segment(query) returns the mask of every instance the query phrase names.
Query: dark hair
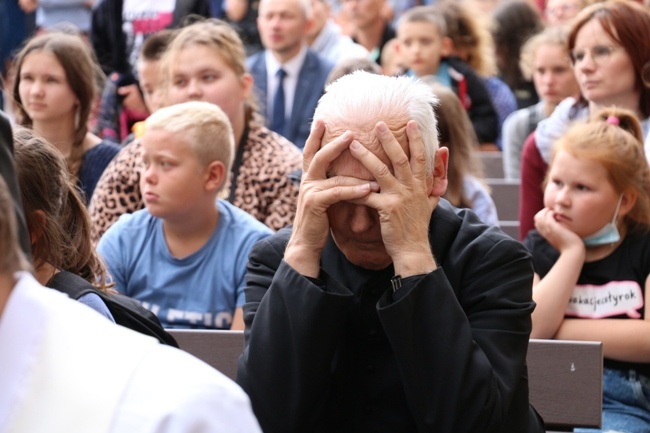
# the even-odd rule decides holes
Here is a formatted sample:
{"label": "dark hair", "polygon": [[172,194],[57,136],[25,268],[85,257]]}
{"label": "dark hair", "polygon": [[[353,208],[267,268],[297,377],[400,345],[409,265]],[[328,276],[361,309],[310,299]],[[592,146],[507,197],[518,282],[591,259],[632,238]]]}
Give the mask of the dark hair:
{"label": "dark hair", "polygon": [[519,67],[519,59],[521,48],[530,37],[542,30],[544,26],[538,10],[527,0],[514,0],[501,3],[495,10],[493,15],[494,25],[492,33],[496,49],[497,66],[501,77],[508,86],[512,89],[520,88],[521,83],[525,81]]}
{"label": "dark hair", "polygon": [[621,45],[628,55],[635,71],[635,88],[640,91],[639,109],[645,118],[650,116],[650,44],[648,40],[650,36],[650,10],[632,1],[622,0],[611,0],[606,2],[593,4],[583,9],[574,20],[568,39],[569,53],[575,46],[577,34],[583,26],[592,20],[597,19],[609,37]]}
{"label": "dark hair", "polygon": [[79,36],[61,32],[48,32],[31,38],[17,55],[14,68],[15,72],[15,79],[13,89],[13,98],[16,103],[16,110],[15,115],[17,123],[28,128],[32,128],[33,122],[24,108],[19,89],[21,80],[20,73],[26,57],[33,52],[48,52],[54,55],[64,70],[68,84],[79,102],[78,111],[78,116],[75,122],[74,140],[72,150],[67,162],[68,168],[72,174],[76,174],[80,166],[84,153],[83,142],[88,131],[87,125],[97,91],[97,78],[101,73],[90,47]]}
{"label": "dark hair", "polygon": [[80,276],[101,290],[106,290],[106,271],[91,242],[91,227],[89,215],[77,189],[67,169],[61,153],[44,139],[31,130],[24,128],[18,128],[14,133],[15,161],[28,230],[32,239],[32,252],[35,269],[47,263],[58,269],[65,270]]}
{"label": "dark hair", "polygon": [[471,13],[467,6],[457,0],[439,0],[434,6],[445,19],[447,28],[447,36],[451,39],[456,50],[463,50],[466,57],[461,58],[480,75],[485,76],[491,76],[496,74],[497,70],[494,58],[494,44],[492,36],[487,27],[481,23],[479,17]]}
{"label": "dark hair", "polygon": [[172,29],[163,29],[153,34],[146,38],[140,50],[139,59],[146,61],[156,61],[161,60],[169,45],[178,32],[178,30]]}
{"label": "dark hair", "polygon": [[5,274],[12,274],[17,271],[28,270],[30,267],[20,246],[18,238],[18,228],[16,220],[15,206],[7,185],[3,177],[0,175],[0,273]]}

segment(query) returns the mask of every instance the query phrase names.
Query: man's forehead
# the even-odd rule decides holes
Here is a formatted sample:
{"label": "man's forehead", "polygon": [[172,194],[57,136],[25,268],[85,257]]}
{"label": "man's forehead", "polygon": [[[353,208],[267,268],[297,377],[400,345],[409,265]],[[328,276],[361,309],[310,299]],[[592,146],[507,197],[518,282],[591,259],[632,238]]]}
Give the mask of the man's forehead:
{"label": "man's forehead", "polygon": [[[364,124],[356,124],[352,123],[340,125],[327,125],[326,130],[322,142],[323,146],[330,142],[344,133],[349,130],[355,139],[377,156],[380,160],[387,164],[392,172],[392,168],[388,157],[375,133],[375,129],[376,122],[369,122]],[[374,180],[373,176],[369,172],[357,159],[353,157],[349,150],[345,150],[337,159],[333,161],[328,172],[329,176],[338,175],[349,176],[367,180]],[[386,122],[390,130],[404,149],[408,150],[408,143],[406,135],[406,121],[402,124],[394,122]]]}
{"label": "man's forehead", "polygon": [[[326,123],[326,130],[322,142],[322,146],[338,137],[348,130],[352,133],[353,137],[372,152],[379,155],[385,155],[383,148],[375,133],[375,126],[377,122],[356,123],[350,122],[331,125]],[[406,122],[395,122],[385,121],[389,129],[404,149],[408,149],[408,142],[406,134]]]}

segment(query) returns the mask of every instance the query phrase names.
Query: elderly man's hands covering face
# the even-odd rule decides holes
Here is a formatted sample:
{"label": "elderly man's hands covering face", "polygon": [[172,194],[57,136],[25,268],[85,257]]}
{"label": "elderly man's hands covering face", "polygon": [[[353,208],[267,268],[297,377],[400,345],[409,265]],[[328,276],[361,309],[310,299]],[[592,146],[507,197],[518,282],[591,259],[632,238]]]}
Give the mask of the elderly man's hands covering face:
{"label": "elderly man's hands covering face", "polygon": [[[407,150],[397,139],[384,122],[376,123],[374,133],[385,155],[379,155],[354,138],[354,134],[348,131],[321,146],[326,126],[321,122],[316,123],[304,149],[303,175],[293,233],[285,253],[285,260],[301,274],[313,277],[318,277],[320,255],[325,245],[330,229],[339,248],[353,264],[369,269],[382,269],[394,262],[395,273],[404,277],[433,271],[436,267],[429,247],[428,228],[431,214],[446,186],[446,149],[441,149],[436,158],[436,171],[442,174],[444,187],[429,173],[423,144],[416,122],[410,120],[406,127]],[[333,163],[347,150],[353,158],[353,164]]]}
{"label": "elderly man's hands covering face", "polygon": [[306,142],[303,153],[303,171],[293,232],[285,253],[285,260],[301,274],[312,277],[317,277],[319,273],[319,261],[329,233],[329,225],[327,210],[332,204],[345,200],[359,199],[367,195],[373,190],[378,190],[377,183],[351,177],[337,176],[328,178],[327,171],[330,165],[344,150],[348,149],[352,140],[352,133],[346,132],[321,148],[321,143],[325,130],[324,122],[317,122]]}
{"label": "elderly man's hands covering face", "polygon": [[379,122],[375,127],[375,133],[390,162],[386,164],[378,156],[356,141],[352,142],[350,148],[352,154],[373,176],[381,189],[377,192],[372,192],[360,199],[350,200],[356,204],[362,204],[376,210],[378,214],[384,246],[394,265],[395,273],[404,277],[412,275],[430,272],[436,268],[429,242],[428,231],[431,215],[440,198],[433,189],[434,178],[429,173],[421,135],[415,121],[408,121],[406,128],[408,143],[408,155],[384,122]]}

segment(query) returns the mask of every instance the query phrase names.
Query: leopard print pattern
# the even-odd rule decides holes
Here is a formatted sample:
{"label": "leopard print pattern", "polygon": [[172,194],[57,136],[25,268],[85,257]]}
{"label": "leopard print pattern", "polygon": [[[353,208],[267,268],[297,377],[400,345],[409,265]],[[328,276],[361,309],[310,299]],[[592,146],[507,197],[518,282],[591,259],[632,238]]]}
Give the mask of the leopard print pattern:
{"label": "leopard print pattern", "polygon": [[140,140],[136,139],[124,147],[107,166],[97,184],[89,205],[89,212],[91,220],[92,236],[92,241],[96,244],[104,233],[122,214],[131,213],[144,208],[140,190],[140,169],[142,165],[142,145]]}
{"label": "leopard print pattern", "polygon": [[[237,180],[233,204],[247,212],[271,228],[277,230],[292,223],[295,213],[299,186],[287,176],[301,168],[302,155],[299,149],[286,139],[263,126],[261,115],[254,115],[249,123],[249,131]],[[122,149],[105,170],[96,187],[90,203],[89,210],[92,223],[92,240],[96,243],[111,225],[115,223],[121,214],[134,212],[144,207],[140,190],[140,172],[142,165],[142,142],[136,139]],[[232,171],[220,196],[227,198],[233,179]]]}
{"label": "leopard print pattern", "polygon": [[[302,165],[302,153],[296,146],[285,138],[263,126],[261,116],[256,115],[249,124],[249,132],[237,178],[233,204],[247,212],[274,230],[278,230],[292,223],[295,216],[299,185],[290,178],[290,174],[299,170]],[[232,173],[224,191],[231,191]]]}

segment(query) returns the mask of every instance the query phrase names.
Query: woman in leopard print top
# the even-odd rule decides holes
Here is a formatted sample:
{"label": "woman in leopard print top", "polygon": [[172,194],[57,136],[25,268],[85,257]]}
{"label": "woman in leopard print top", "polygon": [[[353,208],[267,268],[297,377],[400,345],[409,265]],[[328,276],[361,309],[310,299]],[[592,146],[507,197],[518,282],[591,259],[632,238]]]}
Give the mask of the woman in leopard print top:
{"label": "woman in leopard print top", "polygon": [[[171,43],[166,54],[170,69],[161,73],[166,74],[170,84],[167,93],[168,103],[179,103],[191,100],[201,100],[214,103],[221,107],[231,120],[237,146],[237,153],[228,182],[224,189],[224,198],[253,216],[273,229],[277,230],[291,223],[295,214],[295,205],[298,193],[298,185],[289,176],[301,168],[302,156],[298,148],[286,139],[264,127],[263,117],[257,113],[252,93],[253,89],[252,77],[245,71],[245,55],[243,46],[237,34],[227,25],[208,21],[194,24],[181,30]],[[140,141],[136,139],[122,150],[105,170],[95,189],[89,209],[93,225],[93,238],[96,243],[106,230],[124,213],[131,213],[144,207],[140,190],[140,172],[142,165],[142,149]]]}

